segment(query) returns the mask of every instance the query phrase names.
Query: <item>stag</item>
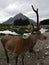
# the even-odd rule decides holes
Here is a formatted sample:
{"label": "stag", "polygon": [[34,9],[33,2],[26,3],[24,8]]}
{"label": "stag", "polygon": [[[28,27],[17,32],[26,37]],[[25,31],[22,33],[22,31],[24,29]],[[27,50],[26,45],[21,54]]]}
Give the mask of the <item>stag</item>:
{"label": "stag", "polygon": [[[3,47],[4,48],[7,60],[8,65],[9,63],[9,59],[7,51],[9,50],[10,52],[15,53],[16,53],[16,65],[17,65],[18,61],[18,58],[20,54],[22,58],[22,65],[24,65],[24,54],[28,51],[33,51],[33,48],[38,40],[43,40],[47,38],[42,34],[41,33],[38,29],[38,31],[34,31],[34,26],[30,36],[29,37],[25,39],[21,37],[11,36],[7,35],[9,36],[5,36],[1,37],[1,40]],[[33,9],[34,11],[34,8]],[[34,34],[34,32],[35,32],[35,33]]]}
{"label": "stag", "polygon": [[8,65],[9,63],[9,59],[7,51],[9,50],[10,52],[15,53],[16,53],[16,65],[17,65],[18,60],[18,56],[21,55],[22,59],[22,65],[24,65],[24,54],[28,51],[34,50],[33,49],[33,48],[36,43],[38,39],[41,40],[45,39],[46,37],[42,34],[40,33],[42,32],[37,31],[39,32],[34,33],[33,31],[31,34],[28,38],[25,39],[21,37],[11,36],[7,35],[9,36],[5,36],[1,37],[1,40],[3,47],[4,48],[7,60]]}

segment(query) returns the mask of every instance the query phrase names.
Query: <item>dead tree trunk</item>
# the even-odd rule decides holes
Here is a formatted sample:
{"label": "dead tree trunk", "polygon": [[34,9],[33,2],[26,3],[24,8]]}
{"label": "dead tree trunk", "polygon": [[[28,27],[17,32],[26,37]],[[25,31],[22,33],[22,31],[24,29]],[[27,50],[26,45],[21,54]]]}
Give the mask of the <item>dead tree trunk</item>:
{"label": "dead tree trunk", "polygon": [[38,7],[36,11],[33,6],[32,4],[32,8],[35,13],[36,13],[37,19],[37,32],[39,29],[39,18],[38,9]]}

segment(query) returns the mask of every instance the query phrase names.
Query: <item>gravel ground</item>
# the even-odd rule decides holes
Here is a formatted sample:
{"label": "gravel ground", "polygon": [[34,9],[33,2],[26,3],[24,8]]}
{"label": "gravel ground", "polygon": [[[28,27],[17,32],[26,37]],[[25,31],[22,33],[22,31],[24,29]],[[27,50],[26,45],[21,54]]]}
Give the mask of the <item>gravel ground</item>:
{"label": "gravel ground", "polygon": [[[47,32],[43,34],[47,36],[47,39],[42,41],[38,41],[35,46],[34,49],[34,51],[38,52],[36,54],[30,53],[27,52],[25,56],[25,57],[24,61],[25,65],[49,65],[49,32]],[[0,65],[8,65],[6,61],[6,58],[5,53],[3,47],[1,43],[1,40],[0,43]],[[10,63],[11,65],[15,65],[15,54],[8,52],[9,57],[10,59]],[[18,65],[22,65],[21,60],[21,55],[19,58]]]}

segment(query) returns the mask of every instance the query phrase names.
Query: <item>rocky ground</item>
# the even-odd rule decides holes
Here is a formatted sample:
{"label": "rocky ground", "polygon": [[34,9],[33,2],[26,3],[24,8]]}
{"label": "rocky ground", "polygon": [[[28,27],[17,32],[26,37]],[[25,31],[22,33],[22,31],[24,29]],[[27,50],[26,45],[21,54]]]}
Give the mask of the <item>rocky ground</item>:
{"label": "rocky ground", "polygon": [[[47,32],[43,34],[47,36],[47,39],[42,41],[38,41],[35,46],[34,49],[34,51],[38,52],[35,54],[29,53],[27,52],[25,56],[24,63],[25,61],[25,65],[49,65],[49,32]],[[0,65],[8,65],[6,61],[6,58],[5,53],[3,47],[1,43],[1,40],[0,43]],[[10,59],[10,63],[11,65],[15,65],[15,55],[9,52],[8,53]],[[21,57],[19,57],[18,65],[22,65],[21,61]]]}

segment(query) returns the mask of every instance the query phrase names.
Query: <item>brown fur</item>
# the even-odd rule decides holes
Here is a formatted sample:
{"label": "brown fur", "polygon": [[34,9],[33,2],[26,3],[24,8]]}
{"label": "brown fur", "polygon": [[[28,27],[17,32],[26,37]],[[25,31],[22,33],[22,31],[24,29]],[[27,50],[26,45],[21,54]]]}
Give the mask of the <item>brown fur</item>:
{"label": "brown fur", "polygon": [[19,55],[19,54],[23,54],[22,53],[27,51],[28,50],[32,47],[34,47],[34,46],[38,39],[42,40],[43,38],[44,40],[44,36],[40,33],[36,32],[38,33],[34,33],[32,34],[26,39],[20,37],[12,36],[3,36],[1,39],[2,44],[3,44],[6,49],[7,50],[8,50],[15,53]]}
{"label": "brown fur", "polygon": [[2,44],[5,51],[5,53],[7,60],[8,65],[9,63],[9,59],[7,51],[8,50],[11,52],[16,53],[16,65],[17,65],[18,61],[19,54],[20,56],[21,54],[22,61],[22,65],[24,65],[24,55],[26,51],[33,52],[34,52],[33,49],[33,48],[36,43],[38,39],[41,40],[45,39],[47,38],[38,31],[34,32],[33,34],[33,31],[29,37],[25,39],[21,37],[11,36],[3,36],[1,39]]}

